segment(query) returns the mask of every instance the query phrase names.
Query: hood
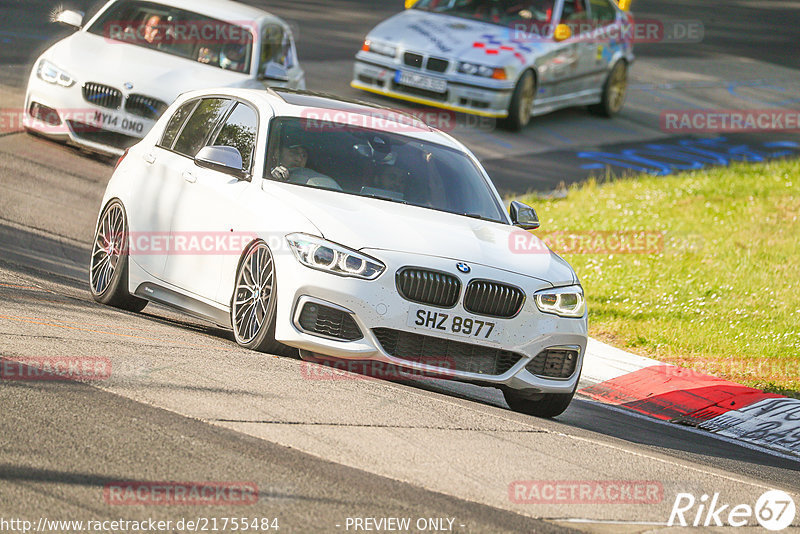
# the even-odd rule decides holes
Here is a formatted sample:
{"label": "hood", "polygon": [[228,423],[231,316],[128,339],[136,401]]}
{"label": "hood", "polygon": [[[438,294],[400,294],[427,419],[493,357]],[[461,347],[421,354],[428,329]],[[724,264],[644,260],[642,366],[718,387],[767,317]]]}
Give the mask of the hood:
{"label": "hood", "polygon": [[[505,26],[413,9],[408,9],[378,24],[368,35],[369,39],[399,45],[402,49],[442,57],[457,58],[463,60],[481,61],[486,65],[502,66],[522,55],[527,56],[536,52],[544,47],[545,41],[537,36],[517,34],[512,27]],[[498,53],[486,53],[487,49],[493,51]]]}
{"label": "hood", "polygon": [[[142,94],[158,98],[169,104],[181,93],[198,88],[238,85],[250,79],[247,74],[229,71],[205,65],[195,61],[134,45],[112,40],[83,31],[79,31],[55,44],[44,56],[74,77],[79,85],[89,81],[105,84],[126,92]],[[132,83],[134,88],[129,91],[124,89],[126,82]]]}
{"label": "hood", "polygon": [[522,230],[510,225],[480,220],[424,208],[307,187],[276,183],[275,194],[287,203],[301,207],[300,212],[320,230],[324,238],[357,250],[385,250],[445,258],[496,268],[528,276],[556,285],[572,284],[577,280],[569,264],[542,244],[538,254],[513,252],[513,240]]}

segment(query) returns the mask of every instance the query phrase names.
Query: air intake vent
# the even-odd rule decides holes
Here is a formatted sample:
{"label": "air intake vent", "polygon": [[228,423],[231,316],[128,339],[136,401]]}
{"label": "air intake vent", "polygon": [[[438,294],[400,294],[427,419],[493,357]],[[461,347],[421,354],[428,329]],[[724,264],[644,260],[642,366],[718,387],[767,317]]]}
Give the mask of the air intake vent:
{"label": "air intake vent", "polygon": [[577,364],[579,354],[577,349],[565,348],[552,348],[540,352],[530,363],[526,365],[526,370],[535,375],[553,378],[560,378],[565,379],[570,377],[575,371]]}
{"label": "air intake vent", "polygon": [[[396,358],[411,362],[440,367],[450,370],[495,376],[503,374],[509,370],[523,357],[519,354],[491,347],[466,343],[387,328],[374,328],[373,332],[386,353]],[[443,362],[438,365],[431,362]]]}
{"label": "air intake vent", "polygon": [[363,334],[350,314],[340,310],[313,302],[306,302],[302,310],[298,320],[300,326],[304,331],[328,337],[340,339],[348,341],[354,341],[363,338]]}
{"label": "air intake vent", "polygon": [[472,280],[465,291],[464,302],[464,308],[468,311],[480,315],[503,318],[510,318],[515,316],[521,311],[525,298],[524,292],[517,287],[497,282],[482,280]]}
{"label": "air intake vent", "polygon": [[442,73],[446,71],[450,63],[446,60],[432,57],[428,59],[426,66],[427,70],[439,73]]}
{"label": "air intake vent", "polygon": [[423,57],[422,55],[410,52],[406,52],[404,55],[404,63],[409,66],[420,68],[422,67]]}
{"label": "air intake vent", "polygon": [[83,96],[86,101],[99,106],[111,109],[119,109],[122,102],[122,93],[115,88],[100,84],[91,82],[87,82],[82,88]]}
{"label": "air intake vent", "polygon": [[396,286],[401,296],[408,301],[447,308],[453,307],[458,302],[461,286],[460,280],[456,277],[446,273],[416,268],[403,268],[396,275]]}

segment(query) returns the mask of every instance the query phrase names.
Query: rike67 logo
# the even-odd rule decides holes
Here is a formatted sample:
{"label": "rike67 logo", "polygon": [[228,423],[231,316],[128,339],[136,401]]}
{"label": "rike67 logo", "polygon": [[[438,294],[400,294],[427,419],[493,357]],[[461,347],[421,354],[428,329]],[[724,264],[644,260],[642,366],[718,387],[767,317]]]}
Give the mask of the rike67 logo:
{"label": "rike67 logo", "polygon": [[741,527],[752,525],[751,520],[753,516],[761,527],[771,531],[777,531],[784,530],[792,524],[796,514],[796,506],[791,496],[781,490],[770,490],[761,495],[753,506],[746,504],[733,505],[722,501],[719,493],[715,493],[710,497],[706,493],[698,499],[690,493],[679,493],[676,497],[667,526],[718,527],[728,526],[733,527]]}

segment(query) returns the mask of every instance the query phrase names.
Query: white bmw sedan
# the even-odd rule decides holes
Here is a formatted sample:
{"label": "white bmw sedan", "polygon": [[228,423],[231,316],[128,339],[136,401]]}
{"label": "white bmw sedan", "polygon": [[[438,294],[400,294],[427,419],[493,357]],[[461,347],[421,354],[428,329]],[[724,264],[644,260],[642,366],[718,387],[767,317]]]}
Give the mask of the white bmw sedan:
{"label": "white bmw sedan", "polygon": [[51,46],[35,62],[29,78],[25,103],[24,125],[27,130],[95,152],[117,156],[144,136],[167,107],[180,94],[189,90],[221,86],[262,88],[267,84],[301,89],[305,87],[304,73],[298,62],[291,29],[284,21],[262,10],[227,0],[111,0],[83,26],[83,13],[65,10],[55,16],[56,21],[79,30]]}
{"label": "white bmw sedan", "polygon": [[232,329],[238,344],[259,351],[282,352],[295,347],[304,359],[369,362],[433,376],[501,388],[513,410],[551,418],[567,409],[577,386],[587,342],[587,316],[583,291],[572,268],[524,229],[539,227],[534,209],[514,201],[508,214],[487,173],[466,147],[448,135],[391,110],[304,91],[217,89],[182,94],[144,139],[123,155],[108,185],[98,219],[90,269],[91,292],[98,302],[137,311],[153,300]]}

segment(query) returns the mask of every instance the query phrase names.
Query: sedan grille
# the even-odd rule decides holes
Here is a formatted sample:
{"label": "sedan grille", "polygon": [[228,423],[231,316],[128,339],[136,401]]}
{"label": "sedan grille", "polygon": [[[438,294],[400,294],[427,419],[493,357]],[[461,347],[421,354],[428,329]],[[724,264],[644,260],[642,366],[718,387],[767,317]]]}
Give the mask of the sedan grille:
{"label": "sedan grille", "polygon": [[413,302],[448,308],[453,307],[458,302],[461,286],[460,280],[455,276],[440,272],[416,268],[404,268],[396,273],[396,286],[401,296],[407,300]]}
{"label": "sedan grille", "polygon": [[531,362],[526,365],[526,370],[535,375],[554,378],[569,378],[574,372],[576,368],[578,359],[578,350],[567,348],[555,348],[551,349],[547,349],[539,353]]}
{"label": "sedan grille", "polygon": [[99,106],[111,109],[119,109],[122,102],[122,93],[115,88],[100,84],[91,82],[87,82],[82,88],[83,96],[86,101]]}
{"label": "sedan grille", "polygon": [[352,341],[360,339],[364,336],[350,314],[340,310],[330,307],[311,302],[307,302],[304,306],[299,317],[298,321],[302,329],[307,332],[318,334],[323,336]]}
{"label": "sedan grille", "polygon": [[422,55],[410,52],[406,52],[404,55],[404,63],[409,66],[420,68],[422,67],[423,57]]}
{"label": "sedan grille", "polygon": [[481,315],[503,318],[510,318],[515,316],[521,311],[525,298],[524,292],[520,288],[497,282],[482,280],[472,280],[466,289],[464,299],[464,308],[470,312]]}
{"label": "sedan grille", "polygon": [[[439,366],[450,370],[495,376],[504,374],[522,359],[522,355],[501,349],[456,341],[386,328],[374,328],[373,332],[386,353],[396,358],[416,363]],[[430,362],[443,362],[433,364]]]}
{"label": "sedan grille", "polygon": [[448,61],[444,59],[434,58],[432,57],[428,59],[426,66],[427,70],[435,72],[442,73],[446,71],[449,65]]}
{"label": "sedan grille", "polygon": [[148,96],[137,94],[132,94],[128,96],[125,104],[125,108],[129,113],[149,119],[156,120],[161,116],[168,106],[165,102]]}

